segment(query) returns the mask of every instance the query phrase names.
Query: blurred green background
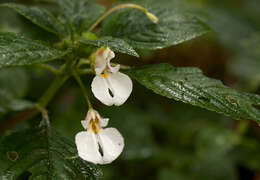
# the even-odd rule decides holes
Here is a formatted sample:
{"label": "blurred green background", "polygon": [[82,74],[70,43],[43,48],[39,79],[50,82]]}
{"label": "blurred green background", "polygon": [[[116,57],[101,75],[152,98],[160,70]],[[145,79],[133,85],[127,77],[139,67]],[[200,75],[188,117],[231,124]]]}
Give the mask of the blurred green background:
{"label": "blurred green background", "polygon": [[[110,118],[109,126],[117,128],[125,138],[125,148],[119,159],[108,165],[100,166],[104,173],[104,179],[110,180],[121,179],[128,180],[132,179],[169,180],[260,180],[260,129],[257,123],[248,120],[236,121],[222,115],[161,97],[142,87],[134,81],[134,89],[130,99],[121,107],[106,107],[91,97],[94,106],[103,116]],[[162,50],[152,51],[139,51],[142,58],[139,59],[124,55],[118,55],[114,61],[124,64],[140,66],[146,64],[152,64],[167,62],[176,66],[196,66],[203,70],[204,74],[210,77],[222,80],[224,84],[236,89],[260,94],[260,0],[189,0],[185,1],[169,0],[168,3],[183,3],[182,8],[188,12],[192,12],[212,29],[212,32],[188,42]],[[80,120],[84,119],[87,111],[87,106],[76,82],[70,80],[63,87],[49,107],[50,119],[53,127],[66,136],[73,139],[76,133],[83,129],[80,124]],[[13,88],[17,96],[36,101],[46,89],[53,78],[52,74],[36,67],[27,67],[25,68],[12,68],[0,71],[0,78],[10,77],[7,84]],[[51,34],[44,32],[14,12],[8,9],[1,8],[0,15],[0,31],[8,31],[20,33],[33,38],[43,40],[47,37],[55,41]],[[52,0],[15,1],[26,4],[40,3],[44,7],[53,8]],[[0,108],[0,123],[8,126],[8,119],[14,115]],[[20,123],[14,130],[22,129],[31,125],[33,121]],[[103,0],[98,2],[109,7],[113,3],[118,1]],[[89,86],[93,77],[85,77],[84,81],[91,95]],[[7,134],[13,130],[5,129]],[[6,0],[1,0],[0,2],[13,2]],[[15,75],[16,79],[12,80]]]}

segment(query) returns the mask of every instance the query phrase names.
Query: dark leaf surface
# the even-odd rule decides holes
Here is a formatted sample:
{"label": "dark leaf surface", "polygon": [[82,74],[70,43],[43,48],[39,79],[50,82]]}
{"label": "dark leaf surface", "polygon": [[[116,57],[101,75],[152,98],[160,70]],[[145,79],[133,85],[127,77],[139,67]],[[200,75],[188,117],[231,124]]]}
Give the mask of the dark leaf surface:
{"label": "dark leaf surface", "polygon": [[65,31],[64,27],[51,13],[46,10],[42,8],[34,7],[28,7],[23,5],[12,3],[5,3],[7,4],[3,4],[0,6],[8,7],[14,9],[15,11],[29,20],[33,23],[39,26],[49,32],[54,33],[60,36],[66,34]]}
{"label": "dark leaf surface", "polygon": [[204,108],[224,114],[231,117],[235,119],[251,119],[260,122],[260,112],[257,108],[260,104],[260,97],[259,95],[236,91],[222,84],[220,81],[206,77],[198,68],[175,68],[168,64],[160,64],[156,65],[148,66],[137,68],[132,69],[127,72],[130,76],[149,89],[153,90],[156,93],[166,97]]}
{"label": "dark leaf surface", "polygon": [[124,40],[116,38],[110,37],[102,37],[96,40],[81,40],[80,42],[87,45],[91,45],[99,47],[106,46],[110,47],[113,51],[126,54],[133,56],[139,57],[139,56],[135,50],[127,43]]}
{"label": "dark leaf surface", "polygon": [[0,114],[4,114],[10,111],[19,111],[34,107],[33,106],[33,103],[30,102],[22,99],[26,94],[28,89],[28,77],[24,70],[23,69],[13,68],[9,68],[5,69],[1,69],[0,72]]}
{"label": "dark leaf surface", "polygon": [[191,15],[182,12],[175,9],[153,7],[148,6],[149,12],[155,14],[159,19],[158,25],[150,21],[144,13],[137,10],[130,9],[126,9],[122,10],[117,13],[113,13],[105,22],[103,26],[102,35],[112,36],[125,39],[129,44],[135,48],[144,49],[150,49],[150,50],[163,48],[178,44],[192,39],[197,37],[209,31],[209,28],[195,17]]}
{"label": "dark leaf surface", "polygon": [[13,33],[0,33],[0,68],[8,66],[18,66],[29,65],[37,63],[41,63],[57,59],[63,57],[67,52],[68,51],[63,52],[55,49],[49,46],[33,40],[17,35]]}
{"label": "dark leaf surface", "polygon": [[81,33],[91,26],[95,21],[100,16],[104,13],[105,9],[104,7],[90,2],[89,0],[59,0],[57,1],[61,8],[61,12],[63,15],[61,16],[61,20],[70,27],[72,24],[73,31],[80,34]]}
{"label": "dark leaf surface", "polygon": [[0,179],[17,179],[17,178],[27,174],[29,175],[31,180],[42,179],[60,180],[83,179],[98,179],[102,174],[100,170],[94,165],[82,160],[78,158],[70,158],[76,155],[76,149],[74,143],[67,139],[63,137],[58,133],[42,126],[40,129],[31,130],[27,130],[20,132],[15,133],[10,136],[6,137],[1,144],[0,149],[0,168],[1,170],[0,175]]}

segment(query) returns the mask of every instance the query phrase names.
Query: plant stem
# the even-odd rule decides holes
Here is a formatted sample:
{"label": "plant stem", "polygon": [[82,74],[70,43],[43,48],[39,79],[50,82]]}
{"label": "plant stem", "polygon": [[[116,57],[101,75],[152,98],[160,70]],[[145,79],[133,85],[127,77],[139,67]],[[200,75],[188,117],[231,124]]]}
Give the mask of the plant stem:
{"label": "plant stem", "polygon": [[[39,106],[43,108],[45,108],[47,105],[52,99],[56,93],[57,91],[64,83],[69,77],[69,75],[68,74],[63,72],[64,73],[60,73],[62,74],[56,76],[56,77],[49,88],[47,90],[40,99],[38,103]],[[64,71],[65,67],[64,65],[62,68],[61,66],[61,71]]]}
{"label": "plant stem", "polygon": [[88,105],[89,109],[92,109],[92,105],[89,99],[86,88],[85,87],[76,70],[72,70],[73,75],[76,80],[78,83],[80,87],[85,98]]}
{"label": "plant stem", "polygon": [[48,114],[47,110],[41,107],[38,107],[38,109],[42,114],[43,120],[45,121],[46,135],[47,140],[48,158],[48,180],[51,179],[53,166],[53,163],[51,151],[51,136],[50,123]]}
{"label": "plant stem", "polygon": [[43,68],[55,74],[58,74],[59,72],[57,69],[50,65],[46,64],[37,64],[36,66]]}
{"label": "plant stem", "polygon": [[158,21],[158,18],[154,15],[153,14],[148,12],[147,9],[139,5],[135,4],[122,4],[117,6],[116,6],[112,8],[103,14],[93,25],[89,28],[87,32],[90,32],[95,29],[96,26],[99,25],[100,22],[102,22],[102,20],[115,11],[116,11],[120,9],[127,8],[132,8],[137,9],[143,12],[147,15],[149,19],[155,23],[159,22]]}
{"label": "plant stem", "polygon": [[13,128],[14,127],[18,124],[22,122],[32,118],[39,114],[40,110],[40,109],[44,109],[52,99],[58,90],[70,76],[69,74],[65,72],[66,66],[67,65],[63,65],[60,69],[58,74],[50,86],[39,100],[35,108],[31,109],[25,111],[20,113],[9,120],[1,124],[0,129],[0,136],[4,131],[4,130]]}
{"label": "plant stem", "polygon": [[83,70],[79,69],[78,70],[78,74],[93,74],[93,73],[92,69],[81,69]]}

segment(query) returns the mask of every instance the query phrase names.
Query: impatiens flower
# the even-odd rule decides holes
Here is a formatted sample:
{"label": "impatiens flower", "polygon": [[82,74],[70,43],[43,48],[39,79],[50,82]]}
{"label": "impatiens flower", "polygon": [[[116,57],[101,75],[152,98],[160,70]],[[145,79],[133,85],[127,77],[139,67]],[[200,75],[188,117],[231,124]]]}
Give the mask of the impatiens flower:
{"label": "impatiens flower", "polygon": [[117,106],[121,105],[127,100],[130,95],[132,91],[132,82],[130,78],[126,75],[122,73],[119,72],[120,66],[120,65],[113,67],[110,64],[110,60],[115,57],[115,55],[113,51],[111,51],[107,46],[106,48],[102,48],[97,51],[94,58],[95,60],[94,68],[96,75],[92,82],[92,86],[91,84],[93,95],[98,99],[104,104],[109,106],[113,105],[117,105]]}
{"label": "impatiens flower", "polygon": [[81,121],[82,125],[86,130],[76,134],[75,139],[79,157],[87,161],[97,164],[106,164],[110,163],[116,159],[121,153],[123,149],[124,145],[124,140],[122,136],[117,129],[113,128],[107,128],[103,129],[108,123],[109,119],[100,117],[99,113],[91,108],[88,112],[85,120]]}

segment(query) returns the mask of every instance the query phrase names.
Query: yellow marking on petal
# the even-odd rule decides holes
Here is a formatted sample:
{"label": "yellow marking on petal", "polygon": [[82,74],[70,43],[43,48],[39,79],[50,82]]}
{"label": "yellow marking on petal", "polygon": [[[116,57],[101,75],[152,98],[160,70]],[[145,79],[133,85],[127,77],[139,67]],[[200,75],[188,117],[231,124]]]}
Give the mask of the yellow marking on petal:
{"label": "yellow marking on petal", "polygon": [[101,131],[100,130],[98,126],[98,121],[97,118],[94,122],[92,119],[90,123],[91,133],[93,133],[97,134]]}
{"label": "yellow marking on petal", "polygon": [[109,75],[105,69],[103,72],[103,74],[100,74],[101,78],[108,78],[109,76]]}

